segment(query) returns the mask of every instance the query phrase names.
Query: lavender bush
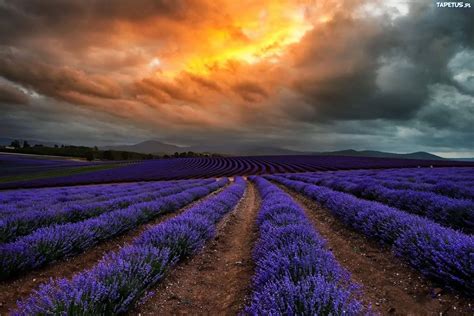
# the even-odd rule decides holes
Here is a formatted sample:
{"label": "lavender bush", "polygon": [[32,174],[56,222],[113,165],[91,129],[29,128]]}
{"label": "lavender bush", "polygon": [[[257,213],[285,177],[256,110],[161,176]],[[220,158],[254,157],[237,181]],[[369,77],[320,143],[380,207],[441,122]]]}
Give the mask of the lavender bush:
{"label": "lavender bush", "polygon": [[474,200],[455,199],[429,192],[423,192],[414,190],[390,189],[383,186],[372,180],[372,178],[359,176],[356,181],[348,178],[340,178],[336,177],[332,178],[325,177],[321,179],[316,175],[291,175],[290,178],[314,184],[326,186],[332,189],[353,194],[358,197],[380,202],[407,212],[423,216],[428,218],[442,225],[461,230],[469,234],[474,232]]}
{"label": "lavender bush", "polygon": [[474,168],[458,168],[419,168],[413,169],[413,168],[374,170],[356,170],[332,172],[320,173],[313,174],[321,179],[330,180],[330,179],[349,180],[357,183],[361,183],[363,179],[371,181],[393,189],[405,189],[435,193],[457,199],[465,199],[474,200]]}
{"label": "lavender bush", "polygon": [[228,182],[227,177],[218,181],[209,182],[203,179],[203,185],[196,188],[183,190],[179,193],[153,201],[138,203],[127,208],[109,212],[81,222],[56,225],[39,229],[32,234],[21,238],[14,242],[0,245],[0,280],[16,275],[21,272],[34,269],[59,259],[79,253],[102,241],[129,230],[154,218],[165,213],[174,211],[201,197],[205,196],[223,186]]}
{"label": "lavender bush", "polygon": [[474,292],[474,238],[442,226],[422,217],[406,213],[379,203],[359,199],[349,194],[334,191],[330,189],[278,176],[268,176],[267,178],[281,183],[288,187],[300,192],[318,202],[329,210],[346,224],[356,230],[372,238],[392,246],[393,251],[426,276],[439,283],[450,288],[458,290],[468,296],[472,296]]}
{"label": "lavender bush", "polygon": [[351,284],[349,275],[338,263],[331,252],[326,248],[324,239],[316,233],[302,209],[286,194],[263,178],[252,177],[262,197],[262,203],[257,219],[260,235],[255,247],[253,256],[256,263],[256,269],[253,281],[253,289],[250,303],[245,309],[246,314],[259,315],[358,315],[363,313],[364,309],[362,305],[354,296],[356,292],[356,286]]}
{"label": "lavender bush", "polygon": [[167,270],[186,256],[193,254],[201,248],[205,241],[213,237],[216,222],[233,209],[243,195],[246,183],[240,177],[233,184],[220,193],[198,204],[177,217],[151,228],[138,237],[131,245],[123,247],[120,251],[111,253],[104,257],[94,268],[82,272],[76,275],[70,280],[64,279],[56,280],[42,286],[29,297],[18,304],[18,309],[12,312],[13,315],[48,315],[52,314],[77,315],[112,315],[124,313],[140,298],[146,290],[161,280]]}
{"label": "lavender bush", "polygon": [[118,184],[95,185],[68,187],[62,187],[35,189],[21,189],[2,192],[0,196],[0,218],[14,214],[18,214],[27,211],[41,210],[42,211],[52,208],[64,208],[72,206],[79,202],[88,202],[86,203],[98,202],[126,195],[130,195],[154,190],[166,184],[173,185],[180,183],[176,181],[155,182],[139,182]]}
{"label": "lavender bush", "polygon": [[106,200],[90,203],[81,200],[80,203],[71,204],[40,210],[31,210],[9,215],[0,221],[0,242],[7,242],[13,240],[18,237],[26,235],[41,227],[64,223],[72,223],[77,222],[109,212],[124,208],[140,202],[152,201],[165,196],[178,193],[183,190],[198,185],[204,185],[215,181],[210,179],[206,181],[200,181],[184,180],[179,183],[172,183],[160,182],[141,191],[133,191],[127,194],[127,191],[119,191],[114,194],[115,198],[111,197]]}

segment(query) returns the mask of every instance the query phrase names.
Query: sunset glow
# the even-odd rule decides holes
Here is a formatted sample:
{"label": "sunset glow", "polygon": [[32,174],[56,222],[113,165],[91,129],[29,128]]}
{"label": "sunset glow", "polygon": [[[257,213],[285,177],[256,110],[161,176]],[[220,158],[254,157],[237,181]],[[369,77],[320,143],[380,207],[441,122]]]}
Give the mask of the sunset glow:
{"label": "sunset glow", "polygon": [[[202,40],[181,56],[161,56],[165,62],[162,74],[170,79],[183,71],[200,76],[209,76],[213,69],[225,68],[232,62],[254,64],[261,62],[268,62],[277,63],[288,46],[299,42],[306,32],[310,31],[313,27],[311,22],[305,15],[305,5],[292,5],[282,2],[276,1],[243,13],[227,22],[220,28],[210,25],[194,31],[196,36]],[[241,5],[236,3],[227,9],[230,11],[238,10]]]}
{"label": "sunset glow", "polygon": [[[438,114],[445,109],[457,109],[449,113],[470,113],[467,105],[472,102],[472,82],[466,74],[473,72],[470,61],[473,57],[472,22],[471,11],[436,8],[432,1],[332,0],[287,0],[237,1],[215,0],[164,1],[144,0],[92,1],[6,0],[0,2],[0,37],[0,105],[8,123],[1,132],[5,135],[29,132],[22,137],[37,138],[54,131],[69,130],[58,134],[59,138],[80,134],[86,142],[119,142],[128,137],[130,142],[154,137],[183,145],[221,137],[239,142],[282,143],[293,150],[309,144],[330,149],[353,147],[365,149],[369,134],[371,141],[389,147],[389,143],[379,141],[380,135],[389,135],[400,152],[408,145],[402,139],[418,143],[417,138],[431,138],[435,133],[440,141],[431,141],[428,149],[438,152],[463,152],[470,148],[452,148],[448,139],[452,136],[462,143],[470,137],[470,126],[466,114],[456,118]],[[412,130],[409,135],[399,131]]]}

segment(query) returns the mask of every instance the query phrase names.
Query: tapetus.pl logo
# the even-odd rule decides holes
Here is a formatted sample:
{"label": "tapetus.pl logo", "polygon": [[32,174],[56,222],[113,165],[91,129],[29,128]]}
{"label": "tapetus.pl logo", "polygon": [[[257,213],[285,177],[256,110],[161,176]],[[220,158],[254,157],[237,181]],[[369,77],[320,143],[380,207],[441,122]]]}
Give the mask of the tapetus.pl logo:
{"label": "tapetus.pl logo", "polygon": [[452,8],[465,9],[469,9],[472,7],[470,2],[465,2],[447,1],[443,2],[439,1],[441,2],[436,2],[437,9],[438,8]]}

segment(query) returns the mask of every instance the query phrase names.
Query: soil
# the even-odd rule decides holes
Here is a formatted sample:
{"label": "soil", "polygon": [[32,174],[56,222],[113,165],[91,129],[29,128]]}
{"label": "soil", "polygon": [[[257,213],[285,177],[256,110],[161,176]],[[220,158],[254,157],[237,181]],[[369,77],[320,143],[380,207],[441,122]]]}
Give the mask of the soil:
{"label": "soil", "polygon": [[362,286],[362,293],[360,299],[367,305],[371,305],[372,309],[384,315],[474,315],[474,301],[447,291],[426,280],[421,274],[409,266],[400,259],[394,256],[389,247],[382,246],[347,227],[327,210],[323,208],[317,203],[287,188],[279,186],[292,196],[303,208],[316,229],[327,241],[328,247],[333,253],[341,265],[351,273],[352,280]]}
{"label": "soil", "polygon": [[142,225],[126,233],[101,243],[76,256],[61,260],[36,270],[27,272],[21,276],[16,278],[0,282],[0,316],[7,315],[9,310],[15,308],[17,301],[22,298],[26,297],[39,287],[40,284],[47,282],[52,278],[70,278],[76,273],[93,267],[106,253],[117,250],[129,243],[140,234],[151,227],[178,215],[191,207],[207,198],[216,194],[224,189],[221,188],[175,212],[165,214],[148,223]]}
{"label": "soil", "polygon": [[250,293],[251,281],[254,271],[254,266],[252,258],[252,249],[257,236],[257,230],[255,222],[260,202],[255,186],[249,182],[246,193],[236,208],[219,223],[216,237],[198,254],[172,270],[163,283],[157,286],[147,299],[130,313],[134,315],[173,315],[180,314],[235,315],[245,306],[246,298]]}

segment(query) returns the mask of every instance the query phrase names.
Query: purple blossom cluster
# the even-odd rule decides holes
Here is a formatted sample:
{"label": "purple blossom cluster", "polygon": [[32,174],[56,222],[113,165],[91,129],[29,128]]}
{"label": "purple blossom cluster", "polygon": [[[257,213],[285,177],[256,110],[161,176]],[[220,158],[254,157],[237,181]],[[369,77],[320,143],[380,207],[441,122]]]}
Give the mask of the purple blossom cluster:
{"label": "purple blossom cluster", "polygon": [[474,292],[474,238],[449,228],[441,226],[425,218],[404,212],[377,202],[362,200],[352,195],[332,190],[328,188],[315,185],[278,176],[267,176],[267,178],[276,181],[305,195],[316,201],[329,210],[347,225],[367,236],[386,244],[391,245],[394,252],[423,274],[442,285],[458,290],[468,296],[472,296]]}
{"label": "purple blossom cluster", "polygon": [[474,200],[474,168],[440,168],[429,170],[416,170],[410,169],[406,170],[398,169],[392,169],[380,172],[375,175],[374,179],[381,181],[386,187],[397,189],[408,189],[422,191],[432,192],[457,199],[467,199]]}
{"label": "purple blossom cluster", "polygon": [[20,236],[28,235],[39,228],[56,224],[77,222],[109,212],[124,208],[140,202],[152,201],[165,196],[178,193],[182,190],[198,185],[202,185],[214,182],[213,178],[206,181],[200,180],[183,180],[178,183],[174,182],[158,182],[149,184],[133,191],[129,191],[127,186],[122,186],[116,189],[117,191],[110,195],[107,200],[102,199],[98,201],[79,200],[80,203],[62,203],[58,205],[52,205],[48,208],[44,209],[31,209],[9,215],[0,220],[0,242],[8,242],[13,240]]}
{"label": "purple blossom cluster", "polygon": [[52,207],[60,207],[64,208],[74,205],[79,202],[86,201],[87,203],[107,200],[121,196],[127,195],[131,195],[142,192],[154,190],[154,187],[167,183],[173,185],[174,181],[160,182],[139,182],[80,186],[59,187],[35,189],[24,189],[5,191],[0,195],[0,217],[5,217],[5,215],[16,214],[24,211],[41,210],[46,210]]}
{"label": "purple blossom cluster", "polygon": [[399,209],[404,211],[426,217],[442,225],[456,229],[461,230],[466,233],[470,234],[474,232],[474,201],[463,199],[455,199],[434,193],[407,189],[390,189],[381,184],[370,176],[360,176],[348,177],[347,174],[329,176],[317,174],[310,174],[306,175],[290,175],[289,178],[328,187],[335,190],[353,194],[358,197],[379,202]]}
{"label": "purple blossom cluster", "polygon": [[349,275],[339,264],[331,252],[326,248],[325,241],[314,229],[301,208],[285,193],[265,179],[258,177],[252,177],[262,197],[262,203],[257,218],[260,236],[256,244],[253,255],[256,265],[256,269],[253,281],[253,291],[249,305],[245,309],[246,314],[255,315],[361,315],[364,311],[364,307],[355,297],[358,287],[351,283]]}
{"label": "purple blossom cluster", "polygon": [[89,172],[68,176],[7,183],[0,183],[0,188],[23,188],[70,185],[97,183],[130,182],[156,180],[166,180],[243,175],[289,172],[302,172],[353,169],[396,168],[439,166],[473,166],[474,164],[466,162],[417,160],[409,159],[394,159],[363,157],[300,155],[292,156],[266,156],[244,157],[207,157],[149,160],[124,166],[119,168]]}
{"label": "purple blossom cluster", "polygon": [[[349,179],[355,181],[361,178],[366,178],[370,177],[372,181],[376,181],[380,184],[393,189],[406,189],[431,192],[457,199],[474,199],[474,168],[463,168],[458,167],[454,168],[415,168],[372,170],[356,170],[332,172],[326,173],[326,176]],[[320,172],[319,176],[324,176]]]}
{"label": "purple blossom cluster", "polygon": [[176,217],[149,229],[139,236],[129,245],[116,252],[109,253],[93,268],[77,274],[71,279],[60,279],[43,285],[29,297],[19,303],[17,311],[13,311],[13,315],[112,315],[124,313],[131,308],[138,299],[152,286],[161,280],[164,276],[165,272],[182,259],[200,250],[205,242],[214,236],[216,222],[233,209],[244,194],[246,184],[243,179],[237,178],[234,183],[215,196],[209,198]]}
{"label": "purple blossom cluster", "polygon": [[[470,182],[457,182],[444,180],[440,179],[434,184],[418,181],[407,181],[403,179],[379,178],[371,177],[371,180],[390,189],[407,190],[411,190],[434,193],[455,199],[465,199],[474,200],[474,189],[471,188],[474,186],[474,181]],[[354,180],[358,180],[366,177],[358,177]]]}
{"label": "purple blossom cluster", "polygon": [[177,186],[177,193],[159,199],[134,204],[126,208],[108,212],[98,216],[80,222],[55,225],[38,229],[32,234],[22,237],[11,243],[0,244],[0,279],[5,279],[16,275],[21,272],[31,270],[62,258],[74,255],[100,242],[129,230],[149,221],[154,218],[165,213],[172,212],[199,198],[203,197],[223,186],[229,181],[226,177],[218,181],[201,180],[201,185],[196,184],[190,188],[187,184],[184,189]]}

